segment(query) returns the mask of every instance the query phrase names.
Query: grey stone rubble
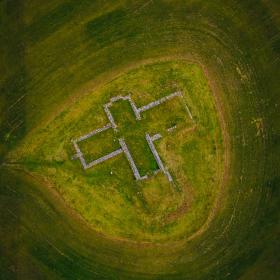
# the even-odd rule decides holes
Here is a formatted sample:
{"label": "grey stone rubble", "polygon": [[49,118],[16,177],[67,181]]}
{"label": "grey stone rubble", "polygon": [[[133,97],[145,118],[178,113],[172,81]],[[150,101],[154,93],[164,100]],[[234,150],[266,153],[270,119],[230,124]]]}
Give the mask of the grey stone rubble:
{"label": "grey stone rubble", "polygon": [[76,151],[76,158],[79,158],[81,162],[84,169],[85,169],[87,165],[82,153],[76,141],[74,139],[73,144]]}
{"label": "grey stone rubble", "polygon": [[116,150],[111,153],[99,158],[89,163],[86,168],[87,169],[93,166],[110,159],[111,158],[112,158],[118,155],[124,151],[121,148]]}
{"label": "grey stone rubble", "polygon": [[[127,159],[133,172],[134,176],[136,180],[142,180],[147,178],[147,175],[141,176],[137,167],[125,142],[123,138],[118,139],[119,143],[121,147],[118,149],[106,155],[94,160],[87,164],[81,151],[77,143],[87,139],[95,135],[103,132],[111,128],[117,131],[117,126],[109,108],[113,105],[113,103],[119,100],[125,100],[129,101],[135,116],[137,120],[141,120],[141,112],[143,112],[153,108],[173,98],[178,97],[183,97],[182,92],[176,92],[154,101],[142,107],[138,108],[132,99],[130,95],[124,96],[119,95],[111,98],[109,103],[104,104],[103,107],[109,121],[109,123],[103,127],[96,129],[85,135],[77,139],[72,140],[76,153],[73,157],[73,159],[79,158],[84,169],[87,169],[105,161],[118,155],[123,152]],[[161,171],[165,174],[170,182],[174,181],[173,180],[170,174],[164,165],[153,143],[155,141],[161,138],[163,135],[157,134],[150,136],[147,132],[146,139],[151,151],[158,165],[159,169],[154,172],[154,174]],[[188,113],[191,119],[193,118],[189,109],[187,105],[185,104]],[[175,126],[166,130],[171,131],[177,127]]]}
{"label": "grey stone rubble", "polygon": [[101,128],[99,128],[77,139],[76,142],[84,141],[85,140],[91,137],[96,134],[100,133],[107,130],[108,129],[112,127],[111,123],[108,123],[108,124]]}
{"label": "grey stone rubble", "polygon": [[121,138],[120,137],[119,142],[123,151],[126,156],[132,170],[135,178],[137,179],[135,180],[142,180],[147,178],[147,176],[145,176],[141,177],[141,176],[132,157],[125,142],[123,138]]}
{"label": "grey stone rubble", "polygon": [[151,152],[152,152],[157,163],[160,169],[167,177],[169,182],[171,182],[173,181],[172,177],[168,171],[164,166],[163,162],[162,162],[160,157],[153,143],[153,141],[149,134],[147,132],[146,135],[146,139],[150,148]]}
{"label": "grey stone rubble", "polygon": [[129,101],[130,104],[137,120],[140,120],[141,118],[140,113],[136,105],[133,101],[130,95],[126,95],[128,96],[116,96],[111,98],[109,103],[105,104],[104,107],[106,113],[114,129],[115,128],[117,127],[115,123],[114,119],[109,109],[113,104],[113,103],[118,101],[121,100],[125,100]]}
{"label": "grey stone rubble", "polygon": [[139,108],[139,112],[143,112],[148,110],[161,104],[175,97],[182,97],[182,93],[180,92],[176,92],[174,93],[173,93],[169,95],[157,100],[150,103],[144,106]]}
{"label": "grey stone rubble", "polygon": [[173,126],[167,129],[168,132],[170,132],[174,131],[177,127],[176,125],[174,126]]}
{"label": "grey stone rubble", "polygon": [[105,104],[104,106],[104,110],[111,124],[113,129],[116,130],[117,126],[111,113],[109,109],[109,108],[108,104]]}
{"label": "grey stone rubble", "polygon": [[155,141],[159,139],[163,137],[162,136],[161,134],[156,134],[150,138],[152,139],[150,140]]}

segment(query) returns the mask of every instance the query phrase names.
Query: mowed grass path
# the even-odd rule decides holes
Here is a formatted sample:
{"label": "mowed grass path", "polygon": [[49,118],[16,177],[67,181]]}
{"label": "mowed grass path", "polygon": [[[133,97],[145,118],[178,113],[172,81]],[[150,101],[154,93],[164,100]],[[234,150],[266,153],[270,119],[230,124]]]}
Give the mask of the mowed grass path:
{"label": "mowed grass path", "polygon": [[[26,1],[2,1],[0,5],[1,23],[0,98],[1,168],[1,216],[1,278],[9,279],[163,279],[279,279],[279,272],[275,264],[279,258],[277,232],[279,221],[279,105],[279,4],[274,0],[215,1],[128,1],[54,0],[50,1],[30,0]],[[207,134],[214,138],[217,122],[206,122],[209,115],[201,109],[204,105],[197,99],[190,105],[201,124],[214,125],[212,134],[207,130],[188,133],[181,140],[186,142],[183,154],[192,154],[193,165],[183,164],[190,188],[186,196],[192,198],[190,210],[180,206],[176,215],[166,208],[168,204],[175,208],[181,204],[182,194],[178,192],[171,201],[161,201],[162,208],[156,209],[156,198],[168,198],[170,194],[142,187],[139,198],[135,189],[123,186],[119,201],[129,197],[121,208],[127,214],[130,197],[138,198],[130,201],[131,208],[136,205],[147,219],[147,227],[129,228],[130,236],[124,236],[125,231],[119,224],[105,223],[116,218],[102,215],[102,223],[97,224],[94,216],[88,216],[87,221],[100,231],[110,233],[105,236],[92,230],[73,210],[75,202],[65,195],[79,188],[63,190],[67,185],[74,186],[68,170],[73,170],[80,178],[79,163],[70,161],[67,172],[62,174],[63,168],[73,151],[57,139],[73,138],[72,132],[90,128],[94,120],[99,127],[103,120],[102,106],[96,106],[96,114],[100,119],[86,119],[90,113],[79,110],[87,107],[88,98],[93,102],[108,101],[103,90],[120,81],[123,74],[145,65],[167,61],[185,60],[200,65],[206,75],[216,104],[217,114],[228,149],[224,149],[225,169],[225,185],[213,212],[213,202],[217,190],[213,176],[221,170],[221,160],[214,161],[220,150],[212,151],[214,158],[208,158],[209,165],[194,153],[202,145],[206,156],[214,143],[204,141]],[[150,228],[153,219],[159,219],[156,213],[165,213],[168,218],[166,224],[175,223],[171,231],[162,232],[162,225]],[[94,176],[84,176],[88,181],[79,189],[81,193],[98,181],[110,178],[107,167],[97,175],[105,177],[95,181]],[[105,204],[98,210],[96,205],[75,203],[80,213],[102,213]],[[163,140],[158,147],[167,163],[171,162],[171,154],[178,146],[168,148]],[[196,223],[186,227],[187,215],[196,204],[202,206],[191,215],[197,214]],[[22,169],[23,164],[38,174],[36,176],[24,173]],[[116,170],[126,170],[126,160],[120,160]],[[188,82],[188,89],[195,89],[195,74]],[[164,92],[165,85],[161,90],[150,93],[151,99]],[[81,121],[81,126],[70,125],[69,114],[72,120]],[[142,241],[154,240],[161,235],[161,243],[148,243]],[[200,195],[205,190],[205,197],[196,196],[195,188],[200,188]],[[55,185],[61,191],[58,197],[51,187]],[[106,201],[99,188],[99,202]],[[185,241],[192,231],[197,233],[189,241]],[[109,238],[122,235],[127,241]],[[187,83],[180,76],[181,88]],[[125,226],[136,224],[134,220],[127,222]],[[169,234],[174,242],[167,243]],[[163,185],[159,179],[156,189]],[[185,98],[192,97],[185,91]]]}

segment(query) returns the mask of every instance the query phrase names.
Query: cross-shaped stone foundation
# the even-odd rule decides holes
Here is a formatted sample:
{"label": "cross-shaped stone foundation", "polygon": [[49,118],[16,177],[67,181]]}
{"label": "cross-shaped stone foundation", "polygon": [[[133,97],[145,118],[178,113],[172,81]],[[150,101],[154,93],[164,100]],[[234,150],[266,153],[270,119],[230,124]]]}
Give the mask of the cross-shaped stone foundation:
{"label": "cross-shaped stone foundation", "polygon": [[[77,154],[72,158],[79,158],[84,169],[90,168],[122,153],[125,155],[131,168],[136,180],[142,180],[148,177],[147,171],[145,174],[141,174],[137,166],[134,154],[130,151],[138,149],[138,154],[145,154],[143,149],[148,149],[154,163],[158,167],[152,172],[156,173],[159,171],[163,172],[170,183],[174,180],[168,170],[163,163],[154,143],[154,142],[163,137],[160,133],[155,133],[151,135],[148,131],[145,131],[145,121],[142,117],[143,112],[150,110],[174,98],[183,98],[182,92],[176,92],[143,106],[138,108],[132,99],[130,95],[126,96],[118,96],[111,98],[110,102],[104,105],[104,110],[108,118],[109,123],[102,127],[92,131],[91,132],[72,141]],[[119,148],[114,151],[92,161],[87,163],[81,150],[78,143],[105,131],[112,128],[119,143]],[[126,104],[131,112],[126,114],[118,114],[117,107],[118,104]],[[138,147],[137,145],[132,146],[131,139],[136,136],[140,141],[145,141]],[[185,103],[186,110],[191,120],[192,116],[189,109]],[[167,131],[172,131],[177,127],[174,126],[167,129]],[[123,113],[122,109],[120,113]]]}

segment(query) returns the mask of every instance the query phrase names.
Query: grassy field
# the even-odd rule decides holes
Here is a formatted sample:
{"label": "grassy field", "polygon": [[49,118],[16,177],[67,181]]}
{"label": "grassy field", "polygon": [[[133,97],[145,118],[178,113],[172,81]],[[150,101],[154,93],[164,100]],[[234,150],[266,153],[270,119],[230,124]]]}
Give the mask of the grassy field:
{"label": "grassy field", "polygon": [[[0,279],[192,279],[279,279],[279,185],[280,180],[279,59],[279,4],[274,0],[210,1],[163,0],[157,1],[28,0],[2,0],[0,4],[0,193]],[[118,94],[130,93],[138,107],[178,90],[183,91],[183,102],[173,101],[145,113],[140,125],[131,116],[131,109],[124,103],[116,103],[113,110],[123,129],[116,135],[111,130],[99,138],[90,139],[82,144],[88,161],[118,146],[116,142],[107,140],[125,136],[142,173],[152,172],[156,166],[142,137],[146,131],[153,133],[178,121],[177,129],[170,133],[161,132],[165,136],[154,143],[174,179],[175,187],[160,173],[142,182],[136,182],[123,154],[84,172],[79,160],[71,160],[74,151],[71,140],[106,124],[106,117],[102,105]],[[192,122],[184,108],[187,103],[194,118]]]}
{"label": "grassy field", "polygon": [[[91,224],[94,229],[115,238],[126,238],[145,241],[172,241],[188,237],[200,228],[206,220],[220,191],[224,169],[223,164],[223,144],[222,135],[212,95],[200,67],[183,62],[164,62],[145,66],[127,73],[112,81],[98,91],[88,94],[59,114],[46,126],[34,134],[28,135],[9,156],[9,161],[14,163],[19,162],[23,168],[43,177],[61,193],[66,202]],[[115,134],[112,129],[81,142],[80,146],[88,163],[119,148],[118,139],[123,137],[127,144],[138,168],[141,176],[148,174],[147,180],[137,182],[123,154],[85,171],[79,162],[71,160],[74,152],[71,140],[107,124],[108,120],[102,106],[113,97],[121,94],[124,96],[130,93],[137,106],[140,107],[179,90],[184,93],[183,98],[178,97],[142,113],[142,121],[137,121],[128,102],[116,102],[110,109],[119,130]],[[174,178],[174,182],[170,184],[163,174],[151,175],[158,167],[145,139],[145,133],[152,135],[160,132],[164,138],[155,142],[159,152]],[[167,133],[166,130],[174,125],[178,125],[173,132]],[[187,112],[189,106],[191,117]]]}

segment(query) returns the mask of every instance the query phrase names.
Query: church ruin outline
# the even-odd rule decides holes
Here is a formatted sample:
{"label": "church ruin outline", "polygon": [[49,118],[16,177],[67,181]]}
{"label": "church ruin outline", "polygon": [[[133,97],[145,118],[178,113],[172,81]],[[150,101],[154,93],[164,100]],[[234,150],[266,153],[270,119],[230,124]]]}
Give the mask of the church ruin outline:
{"label": "church ruin outline", "polygon": [[[118,139],[120,146],[118,149],[103,156],[93,160],[91,162],[87,163],[81,150],[78,143],[90,138],[109,129],[118,130],[118,127],[110,110],[110,107],[116,102],[120,100],[128,101],[130,105],[135,116],[136,120],[141,120],[141,113],[151,109],[160,105],[176,97],[183,98],[182,92],[178,91],[163,97],[138,108],[132,99],[130,95],[123,96],[119,95],[111,98],[109,102],[103,105],[103,108],[107,117],[109,121],[105,126],[96,129],[76,139],[72,140],[73,145],[75,149],[76,153],[73,157],[73,159],[79,159],[84,169],[88,169],[92,167],[110,159],[122,153],[124,153],[125,156],[136,180],[143,180],[148,178],[148,175],[141,176],[139,171],[123,137]],[[173,181],[172,177],[168,170],[163,163],[159,154],[155,147],[154,142],[162,137],[162,135],[158,133],[154,135],[150,135],[149,133],[145,133],[145,137],[151,152],[157,164],[158,168],[155,172],[156,173],[160,171],[166,176],[169,182]],[[193,121],[192,115],[187,105],[185,104],[186,109],[189,116]],[[176,126],[167,129],[168,132],[173,131]]]}

